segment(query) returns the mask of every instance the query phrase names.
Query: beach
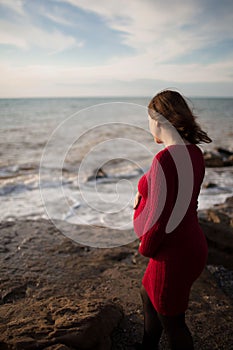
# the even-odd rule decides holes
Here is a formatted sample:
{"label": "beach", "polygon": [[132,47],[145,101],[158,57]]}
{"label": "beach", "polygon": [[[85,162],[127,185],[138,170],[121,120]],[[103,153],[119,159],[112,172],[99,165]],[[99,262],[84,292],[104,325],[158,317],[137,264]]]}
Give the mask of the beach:
{"label": "beach", "polygon": [[[149,259],[138,254],[138,241],[132,227],[133,200],[139,178],[149,167],[154,154],[160,149],[154,144],[148,131],[146,108],[147,98],[126,98],[120,102],[116,99],[1,99],[1,129],[0,196],[1,200],[0,217],[0,264],[1,268],[0,287],[0,349],[9,350],[45,349],[50,350],[82,349],[97,350],[133,350],[133,343],[141,341],[143,330],[143,317],[139,286]],[[187,322],[193,335],[196,350],[210,350],[214,349],[229,350],[233,345],[232,331],[233,269],[233,158],[232,129],[233,99],[192,99],[203,124],[213,139],[213,144],[201,145],[206,164],[206,173],[199,199],[199,219],[208,243],[209,251],[207,266],[193,286],[187,316]],[[167,340],[163,334],[160,350],[167,350]],[[219,123],[219,112],[222,118]]]}
{"label": "beach", "polygon": [[[62,235],[50,221],[42,219],[34,220],[21,219],[13,222],[2,222],[0,226],[1,238],[1,270],[0,345],[1,349],[61,349],[100,349],[104,350],[133,349],[134,342],[141,340],[143,329],[143,316],[139,291],[141,281],[148,259],[139,255],[137,251],[139,242],[137,240],[125,246],[108,249],[92,248],[80,245]],[[194,338],[195,349],[222,349],[229,350],[232,345],[232,312],[233,288],[229,287],[229,273],[233,270],[232,255],[233,250],[232,227],[225,223],[215,223],[207,219],[201,219],[201,225],[206,235],[209,247],[209,256],[207,266],[192,288],[189,308],[187,312],[187,321]],[[102,227],[66,224],[72,230],[83,232],[91,230],[101,234]],[[167,341],[164,334],[161,341],[161,349],[167,349]],[[109,236],[114,233],[108,228]]]}
{"label": "beach", "polygon": [[[146,1],[0,0],[0,233],[0,350],[141,350],[150,346],[162,334],[157,350],[167,350],[171,348],[192,348],[192,337],[195,350],[233,350],[233,88],[232,31],[233,1]],[[160,312],[161,328],[154,312]]]}

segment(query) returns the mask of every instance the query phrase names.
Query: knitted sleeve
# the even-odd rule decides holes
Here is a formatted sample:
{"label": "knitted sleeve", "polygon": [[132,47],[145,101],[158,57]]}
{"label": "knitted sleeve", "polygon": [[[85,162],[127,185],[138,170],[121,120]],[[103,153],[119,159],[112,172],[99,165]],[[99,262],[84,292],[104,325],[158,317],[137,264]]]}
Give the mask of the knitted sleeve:
{"label": "knitted sleeve", "polygon": [[143,183],[147,185],[147,191],[145,191],[147,195],[144,204],[143,209],[135,219],[134,222],[134,227],[137,234],[141,239],[141,243],[139,248],[139,252],[146,257],[154,257],[166,234],[165,232],[166,226],[170,216],[175,202],[177,185],[176,169],[171,156],[168,150],[164,149],[154,157],[150,170],[145,174],[146,178]]}
{"label": "knitted sleeve", "polygon": [[147,179],[148,175],[147,173],[143,175],[140,179],[138,183],[138,190],[139,192],[146,201],[148,194],[148,184]]}
{"label": "knitted sleeve", "polygon": [[138,190],[141,195],[141,197],[138,205],[134,212],[134,220],[133,218],[134,228],[135,232],[139,239],[140,241],[142,238],[142,228],[141,228],[143,224],[143,215],[140,215],[143,211],[146,204],[148,193],[148,175],[149,171],[142,176],[138,182]]}

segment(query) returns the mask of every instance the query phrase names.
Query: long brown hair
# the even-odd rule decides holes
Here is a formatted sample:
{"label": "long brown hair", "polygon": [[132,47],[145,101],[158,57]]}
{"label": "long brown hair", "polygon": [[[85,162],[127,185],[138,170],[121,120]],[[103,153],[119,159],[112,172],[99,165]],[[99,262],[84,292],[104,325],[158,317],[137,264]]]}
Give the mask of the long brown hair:
{"label": "long brown hair", "polygon": [[148,106],[148,112],[151,117],[154,118],[153,111],[157,112],[167,119],[176,129],[182,137],[191,143],[196,144],[203,142],[208,143],[213,142],[208,136],[206,132],[202,130],[200,126],[196,121],[196,116],[194,116],[187,103],[180,93],[176,91],[170,90],[164,90],[153,97]]}

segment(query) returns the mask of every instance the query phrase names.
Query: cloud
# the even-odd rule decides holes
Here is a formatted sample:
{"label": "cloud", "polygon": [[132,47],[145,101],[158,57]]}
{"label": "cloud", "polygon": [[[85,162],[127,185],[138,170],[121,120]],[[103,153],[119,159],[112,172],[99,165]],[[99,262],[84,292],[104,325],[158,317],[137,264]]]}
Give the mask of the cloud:
{"label": "cloud", "polygon": [[[167,85],[185,84],[228,84],[232,84],[233,50],[228,50],[227,54],[211,56],[211,48],[226,40],[233,39],[232,25],[233,19],[233,13],[231,3],[224,0],[212,10],[214,0],[198,1],[170,0],[165,1],[149,0],[145,1],[101,0],[97,1],[91,0],[54,0],[49,3],[55,5],[50,12],[46,12],[46,8],[41,5],[36,7],[40,16],[45,16],[55,23],[49,29],[41,28],[33,23],[28,12],[24,13],[24,20],[16,23],[5,20],[0,20],[0,43],[13,45],[22,50],[28,50],[37,47],[50,54],[84,46],[80,51],[79,62],[84,62],[83,66],[67,62],[57,61],[54,57],[54,64],[33,64],[18,66],[14,56],[5,62],[1,61],[2,73],[0,87],[7,95],[11,90],[14,95],[19,91],[27,95],[54,95],[57,91],[58,95],[79,94],[83,95],[89,93],[98,95],[101,91],[106,94],[110,94],[120,90],[124,85],[132,91],[140,90],[137,84],[141,84],[142,95],[144,90],[143,82],[162,82]],[[133,49],[127,57],[123,51],[115,49],[116,55],[112,54],[106,63],[90,64],[88,60],[89,51],[85,51],[90,36],[81,40],[77,38],[79,34],[69,21],[70,6],[65,7],[65,16],[62,11],[66,2],[86,12],[85,24],[88,28],[89,21],[97,16],[110,29],[118,32],[122,43]],[[199,53],[201,51],[208,54],[209,61],[204,63]],[[26,11],[26,5],[19,1],[18,8]],[[186,61],[187,54],[190,58],[195,53],[195,60]],[[93,22],[92,30],[99,31]],[[9,7],[13,8],[13,1],[9,0]],[[58,25],[67,25],[68,31]],[[0,0],[0,4],[6,2],[6,0]],[[97,45],[92,52],[99,49]]]}
{"label": "cloud", "polygon": [[46,65],[31,65],[24,67],[17,67],[12,65],[7,62],[2,63],[0,67],[2,72],[1,81],[2,87],[9,84],[19,82],[19,86],[22,84],[28,87],[34,86],[36,84],[42,85],[49,82],[52,86],[59,85],[78,85],[89,86],[92,84],[104,82],[115,82],[119,81],[126,82],[132,82],[145,79],[158,80],[170,82],[172,81],[181,83],[194,82],[205,82],[214,83],[223,81],[228,82],[233,81],[229,74],[229,68],[233,65],[231,60],[221,63],[214,63],[207,66],[196,64],[177,65],[173,64],[159,64],[156,68],[152,69],[153,62],[149,62],[145,57],[138,57],[138,64],[143,62],[142,69],[138,69],[134,59],[133,65],[131,60],[119,62],[103,66],[81,67],[73,66],[69,67],[65,66]]}
{"label": "cloud", "polygon": [[0,20],[0,44],[6,44],[15,46],[21,49],[25,49],[29,50],[30,48],[37,47],[47,51],[50,55],[51,54],[62,51],[71,47],[81,47],[83,44],[82,40],[78,42],[73,36],[66,35],[57,30],[49,32],[35,26],[27,22],[19,24],[4,20]]}
{"label": "cloud", "polygon": [[[84,10],[93,12],[105,20],[109,27],[122,33],[122,41],[129,46],[134,48],[137,52],[134,56],[126,57],[112,57],[109,65],[88,68],[78,71],[74,69],[79,78],[88,81],[93,77],[102,81],[106,79],[119,79],[123,81],[131,81],[139,79],[152,79],[167,82],[173,81],[180,83],[203,83],[232,82],[230,73],[233,67],[233,49],[230,55],[220,61],[208,51],[211,47],[224,40],[233,38],[232,26],[233,16],[232,5],[226,2],[213,8],[213,1],[204,1],[188,2],[183,0],[175,1],[144,1],[138,0],[126,2],[122,0],[117,1],[111,0],[101,0],[97,2],[93,0],[66,0],[67,2]],[[201,56],[196,55],[196,62],[188,63],[182,57],[202,49],[211,57],[210,63],[203,64]],[[175,58],[180,58],[180,64],[175,63]]]}
{"label": "cloud", "polygon": [[[138,64],[142,62],[142,69],[136,69],[136,57],[133,65],[129,58],[127,62],[117,62],[103,66],[83,67],[72,66],[38,65],[30,65],[23,67],[13,65],[5,61],[0,64],[1,73],[0,92],[0,97],[55,96],[98,96],[102,94],[103,96],[114,95],[150,95],[153,91],[168,87],[188,87],[188,93],[192,94],[192,83],[195,88],[195,94],[198,95],[198,86],[202,88],[202,94],[208,95],[209,90],[213,94],[215,86],[216,96],[225,95],[229,95],[233,87],[232,78],[229,74],[232,64],[232,60],[226,61],[221,63],[214,63],[207,66],[202,66],[198,64],[174,65],[176,64],[159,64],[156,69],[152,70],[150,65],[152,62],[145,61],[146,57],[138,57]],[[203,86],[208,86],[206,92],[203,92]]]}
{"label": "cloud", "polygon": [[62,17],[49,13],[46,13],[44,10],[43,15],[52,21],[58,24],[60,24],[68,26],[72,26],[75,25],[66,19]]}
{"label": "cloud", "polygon": [[233,38],[232,26],[233,20],[233,3],[225,0],[217,5],[213,4],[213,0],[205,1],[199,0],[195,1],[175,0],[160,1],[160,0],[149,1],[134,0],[136,1],[114,0],[102,0],[98,1],[92,0],[63,0],[83,10],[95,13],[99,16],[104,19],[109,27],[122,33],[122,42],[138,51],[154,55],[154,60],[157,62],[169,61],[186,53],[204,48],[208,49],[208,46],[228,38]]}
{"label": "cloud", "polygon": [[[104,19],[108,25],[113,29],[122,32],[122,39],[124,43],[138,50],[150,50],[150,44],[154,48],[158,48],[170,44],[166,42],[166,36],[174,39],[177,40],[177,36],[180,32],[179,23],[189,23],[196,9],[196,8],[192,2],[183,2],[182,6],[177,8],[176,1],[170,1],[163,2],[159,1],[144,1],[138,0],[125,2],[124,0],[114,1],[101,0],[97,2],[93,0],[86,1],[84,0],[65,0],[69,3],[86,11],[94,12]],[[174,33],[176,37],[174,38]]]}
{"label": "cloud", "polygon": [[26,1],[18,0],[0,0],[0,5],[10,9],[17,13],[21,15],[24,15],[24,11],[23,6],[24,8],[24,2]]}

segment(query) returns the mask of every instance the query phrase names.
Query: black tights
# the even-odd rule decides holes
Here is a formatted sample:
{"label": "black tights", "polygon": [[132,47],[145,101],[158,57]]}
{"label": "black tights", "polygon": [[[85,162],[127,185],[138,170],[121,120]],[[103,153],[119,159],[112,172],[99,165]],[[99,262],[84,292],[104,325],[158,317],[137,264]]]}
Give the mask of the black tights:
{"label": "black tights", "polygon": [[165,316],[158,313],[154,308],[149,298],[145,289],[142,284],[141,291],[141,296],[143,305],[144,315],[144,333],[143,337],[142,348],[146,350],[154,350],[158,349],[159,340],[162,334],[163,328],[165,332],[166,332],[171,350],[194,350],[193,343],[191,334],[185,322],[185,315],[184,313],[174,316]]}

